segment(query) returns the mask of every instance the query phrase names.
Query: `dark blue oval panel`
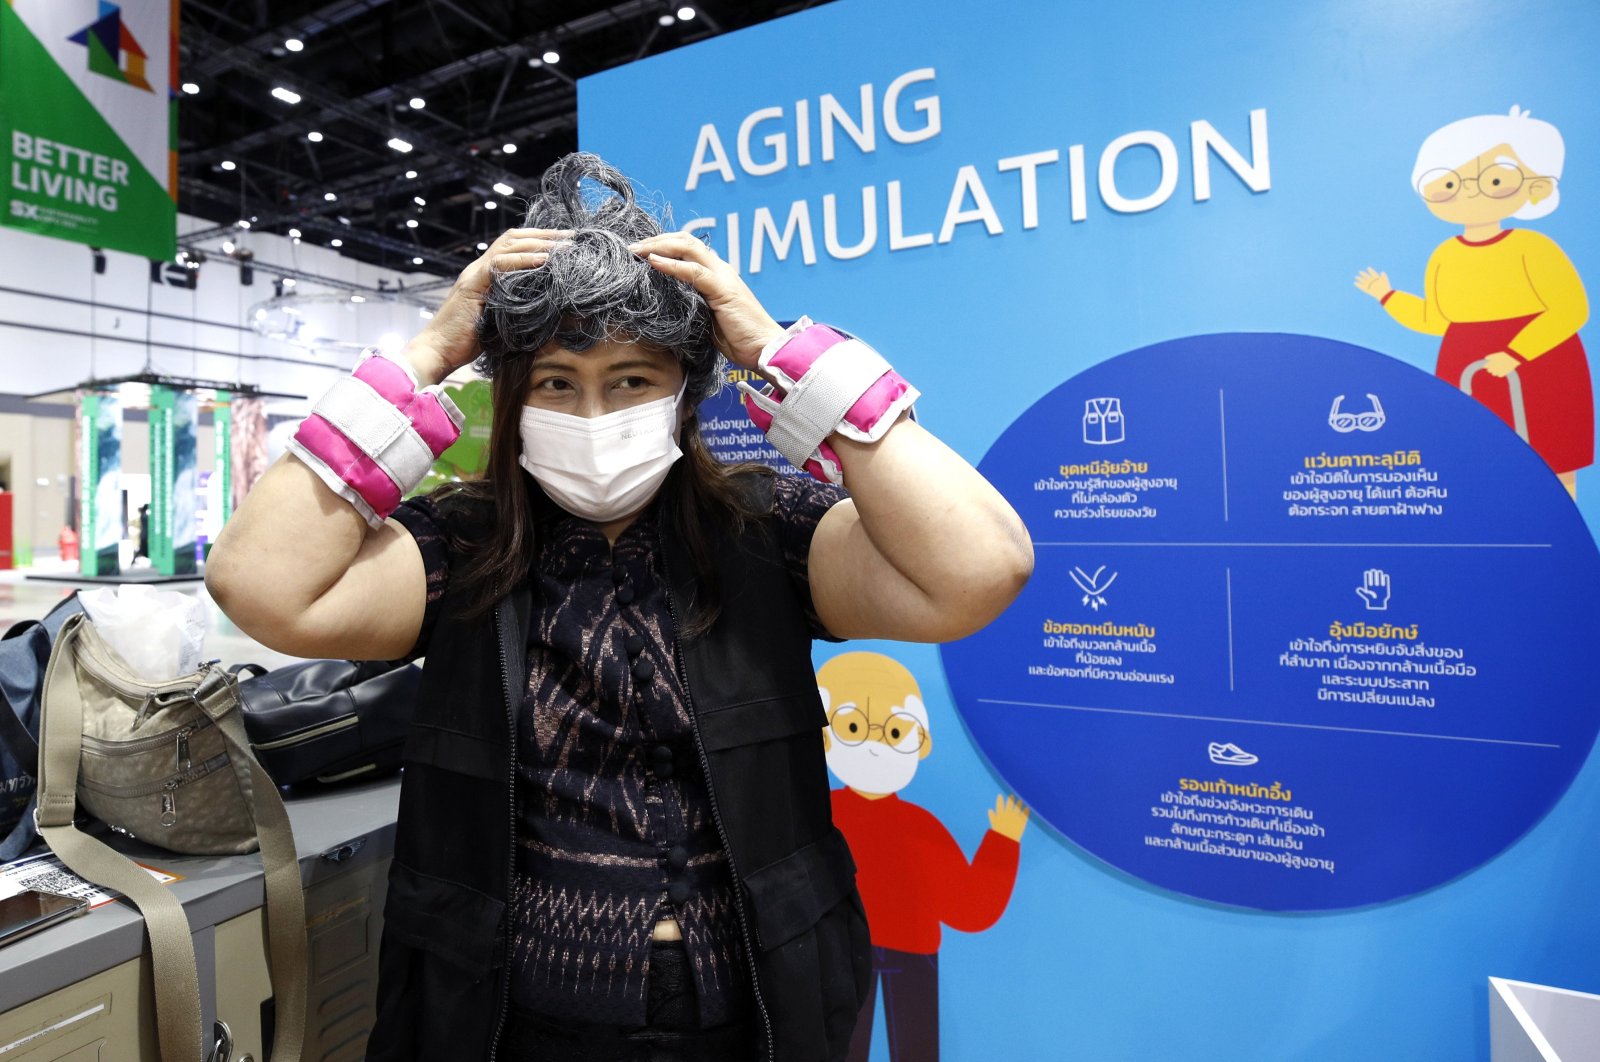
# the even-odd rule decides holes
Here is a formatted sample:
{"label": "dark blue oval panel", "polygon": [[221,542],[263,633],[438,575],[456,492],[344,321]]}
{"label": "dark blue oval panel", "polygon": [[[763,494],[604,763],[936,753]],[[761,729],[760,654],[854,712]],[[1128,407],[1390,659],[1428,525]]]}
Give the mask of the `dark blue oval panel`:
{"label": "dark blue oval panel", "polygon": [[1600,724],[1600,554],[1558,479],[1512,429],[1456,387],[1374,351],[1306,336],[1242,334],[1191,337],[1143,348],[1099,364],[1047,394],[1001,436],[980,467],[1023,515],[1036,542],[1037,572],[1017,602],[987,630],[942,650],[955,702],[984,753],[1020,796],[1064,835],[1105,861],[1150,883],[1207,900],[1272,910],[1340,909],[1404,897],[1448,881],[1505,851],[1556,803],[1589,753]]}

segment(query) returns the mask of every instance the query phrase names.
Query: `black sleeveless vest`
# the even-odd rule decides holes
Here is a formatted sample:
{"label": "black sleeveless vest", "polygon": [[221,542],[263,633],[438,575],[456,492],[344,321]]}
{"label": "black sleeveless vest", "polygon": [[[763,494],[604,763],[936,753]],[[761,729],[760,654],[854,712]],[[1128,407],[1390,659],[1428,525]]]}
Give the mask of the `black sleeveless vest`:
{"label": "black sleeveless vest", "polygon": [[[722,839],[730,858],[746,952],[752,964],[762,1062],[831,1062],[844,1057],[870,975],[870,942],[849,849],[832,822],[821,730],[826,723],[811,663],[809,629],[772,535],[757,525],[714,550],[724,599],[718,620],[703,636],[677,639],[678,666],[694,715],[697,742]],[[460,580],[452,580],[430,641],[417,715],[407,749],[380,959],[377,1017],[366,1057],[372,1060],[493,1060],[506,1011],[505,925],[514,847],[514,714],[526,685],[526,625],[531,600],[526,586],[499,602],[491,615],[465,620]],[[666,591],[679,630],[696,596],[696,572],[666,513],[659,522]],[[750,485],[770,506],[771,480],[752,476]]]}

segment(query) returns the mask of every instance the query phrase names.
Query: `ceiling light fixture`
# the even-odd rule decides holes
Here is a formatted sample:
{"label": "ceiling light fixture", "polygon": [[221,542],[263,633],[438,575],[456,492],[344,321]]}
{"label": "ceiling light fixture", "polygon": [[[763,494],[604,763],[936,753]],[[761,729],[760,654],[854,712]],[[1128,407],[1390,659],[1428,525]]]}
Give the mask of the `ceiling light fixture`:
{"label": "ceiling light fixture", "polygon": [[693,19],[696,15],[695,9],[691,6],[685,5],[677,9],[676,16],[679,21],[688,21]]}
{"label": "ceiling light fixture", "polygon": [[297,38],[290,38],[285,41],[284,46],[288,51],[298,53],[304,49],[304,45],[303,41]]}
{"label": "ceiling light fixture", "polygon": [[417,171],[408,169],[405,173],[405,177],[408,179],[416,179],[418,175]]}
{"label": "ceiling light fixture", "polygon": [[409,105],[411,109],[419,110],[425,108],[426,102],[424,98],[420,97],[412,97],[409,101]]}
{"label": "ceiling light fixture", "polygon": [[542,59],[536,56],[532,56],[527,59],[527,66],[531,68],[537,68],[541,67],[545,64]]}
{"label": "ceiling light fixture", "polygon": [[324,194],[324,199],[328,202],[333,202],[337,200],[337,195],[331,191]]}
{"label": "ceiling light fixture", "polygon": [[414,265],[418,265],[419,266],[424,264],[424,259],[421,257],[413,257],[412,261]]}
{"label": "ceiling light fixture", "polygon": [[192,95],[197,95],[200,91],[199,85],[193,82],[185,82],[182,86],[182,91],[187,94]]}
{"label": "ceiling light fixture", "polygon": [[410,229],[414,229],[418,227],[418,220],[414,219],[406,219],[405,226]]}
{"label": "ceiling light fixture", "polygon": [[398,152],[407,153],[413,149],[413,145],[406,141],[397,137],[392,137],[387,142],[389,147]]}
{"label": "ceiling light fixture", "polygon": [[301,238],[303,234],[298,228],[291,228],[288,230],[288,234],[292,239],[297,239]]}
{"label": "ceiling light fixture", "polygon": [[350,301],[357,304],[366,302],[365,297],[359,294],[352,294],[350,297]]}
{"label": "ceiling light fixture", "polygon": [[658,25],[665,27],[672,26],[676,20],[673,14],[667,13],[658,17]]}
{"label": "ceiling light fixture", "polygon": [[544,52],[542,58],[545,63],[550,64],[555,64],[560,61],[560,57],[559,53],[552,49]]}
{"label": "ceiling light fixture", "polygon": [[493,185],[493,189],[502,196],[509,196],[514,193],[514,189],[509,185],[503,182],[497,182]]}
{"label": "ceiling light fixture", "polygon": [[223,242],[222,247],[223,253],[229,255],[233,254],[235,250],[235,244],[230,240]]}
{"label": "ceiling light fixture", "polygon": [[342,239],[335,238],[330,241],[330,246],[336,248],[342,247],[343,243]]}
{"label": "ceiling light fixture", "polygon": [[236,164],[230,160],[223,160],[220,164],[220,168],[226,171],[232,171],[236,169]]}
{"label": "ceiling light fixture", "polygon": [[240,219],[236,223],[239,228],[248,230],[251,226],[250,220]]}
{"label": "ceiling light fixture", "polygon": [[301,100],[301,96],[297,93],[283,86],[276,86],[271,91],[272,96],[286,103],[293,105],[298,104]]}
{"label": "ceiling light fixture", "polygon": [[296,280],[291,277],[285,277],[282,281],[283,286],[286,288],[290,288],[296,285]]}
{"label": "ceiling light fixture", "polygon": [[315,143],[323,142],[324,136],[320,131],[311,131],[306,134],[309,141]]}
{"label": "ceiling light fixture", "polygon": [[416,205],[420,207],[426,206],[426,200],[420,196],[414,196],[413,200]]}
{"label": "ceiling light fixture", "polygon": [[419,315],[422,319],[427,320],[434,318],[434,312],[424,308],[419,310]]}
{"label": "ceiling light fixture", "polygon": [[519,149],[515,143],[507,143],[502,146],[502,152],[506,154],[514,154]]}
{"label": "ceiling light fixture", "polygon": [[476,245],[476,249],[481,252],[487,250],[489,245],[485,242],[480,242]]}
{"label": "ceiling light fixture", "polygon": [[498,208],[498,203],[493,200],[487,200],[484,205],[485,210],[494,210]]}

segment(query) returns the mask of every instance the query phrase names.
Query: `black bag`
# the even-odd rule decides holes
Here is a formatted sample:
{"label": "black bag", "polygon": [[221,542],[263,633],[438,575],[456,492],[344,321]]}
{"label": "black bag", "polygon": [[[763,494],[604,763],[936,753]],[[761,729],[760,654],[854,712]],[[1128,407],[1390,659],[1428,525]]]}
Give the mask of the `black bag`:
{"label": "black bag", "polygon": [[[256,664],[239,665],[230,670],[241,675],[240,693],[246,731],[260,763],[279,785],[291,785],[312,780],[331,782],[386,773],[400,768],[403,747],[414,713],[422,673],[418,666],[398,661],[313,660],[268,671]],[[245,672],[254,672],[256,677],[243,678]]]}
{"label": "black bag", "polygon": [[36,799],[36,783],[41,694],[48,662],[57,633],[70,617],[82,611],[76,592],[52,608],[43,620],[27,620],[15,624],[0,637],[0,731],[0,864],[18,857],[31,845],[36,835],[33,813]]}

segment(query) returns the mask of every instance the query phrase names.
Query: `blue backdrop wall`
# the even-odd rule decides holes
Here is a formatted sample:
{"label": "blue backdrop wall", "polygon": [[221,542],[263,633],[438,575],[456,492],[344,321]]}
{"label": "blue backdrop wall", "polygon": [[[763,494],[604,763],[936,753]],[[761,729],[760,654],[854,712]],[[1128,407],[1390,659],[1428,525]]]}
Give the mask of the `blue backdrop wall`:
{"label": "blue backdrop wall", "polygon": [[[1559,128],[1567,148],[1558,211],[1525,225],[1552,237],[1584,278],[1600,267],[1598,167],[1600,7],[1572,0],[1529,6],[1445,0],[1401,5],[1360,1],[1209,5],[842,0],[830,5],[585,79],[579,86],[581,145],[621,167],[739,267],[774,315],[834,321],[873,342],[924,391],[920,420],[975,463],[1041,398],[1081,372],[1131,349],[1201,333],[1305,333],[1367,348],[1429,373],[1440,341],[1402,328],[1351,282],[1369,264],[1417,293],[1431,252],[1460,230],[1433,216],[1409,183],[1420,143],[1447,122],[1522,107]],[[1267,913],[1242,896],[1220,904],[1154,885],[1101,859],[1037,815],[1023,837],[1016,889],[999,923],[981,934],[945,933],[940,953],[942,1050],[949,1059],[1487,1059],[1487,976],[1496,975],[1600,992],[1600,767],[1587,751],[1599,705],[1559,680],[1537,694],[1558,701],[1576,779],[1530,809],[1526,833],[1484,864],[1408,896],[1344,909]],[[870,645],[904,663],[920,681],[936,746],[903,796],[935,813],[971,857],[997,794],[1040,784],[997,772],[966,725],[937,647]],[[1561,488],[1545,466],[1512,453],[1509,429],[1484,446],[1483,462],[1509,462],[1546,506]],[[1445,812],[1407,822],[1404,843],[1426,853],[1432,831],[1472,830]],[[1583,645],[1559,639],[1543,665],[1559,679],[1586,666]],[[1600,481],[1579,473],[1577,511],[1591,528],[1600,516]],[[1517,793],[1518,780],[1490,767],[1461,785]],[[1099,789],[1059,779],[1079,814],[1092,814]],[[1350,789],[1387,784],[1354,756],[1344,768]],[[1454,483],[1470,497],[1473,462],[1461,459]],[[1574,571],[1591,578],[1593,545],[1585,539]],[[1474,625],[1491,632],[1498,617],[1485,604]],[[1474,406],[1475,431],[1496,427],[1488,411]],[[1292,364],[1285,362],[1283,394],[1297,393]],[[1517,692],[1497,692],[1516,718]]]}

